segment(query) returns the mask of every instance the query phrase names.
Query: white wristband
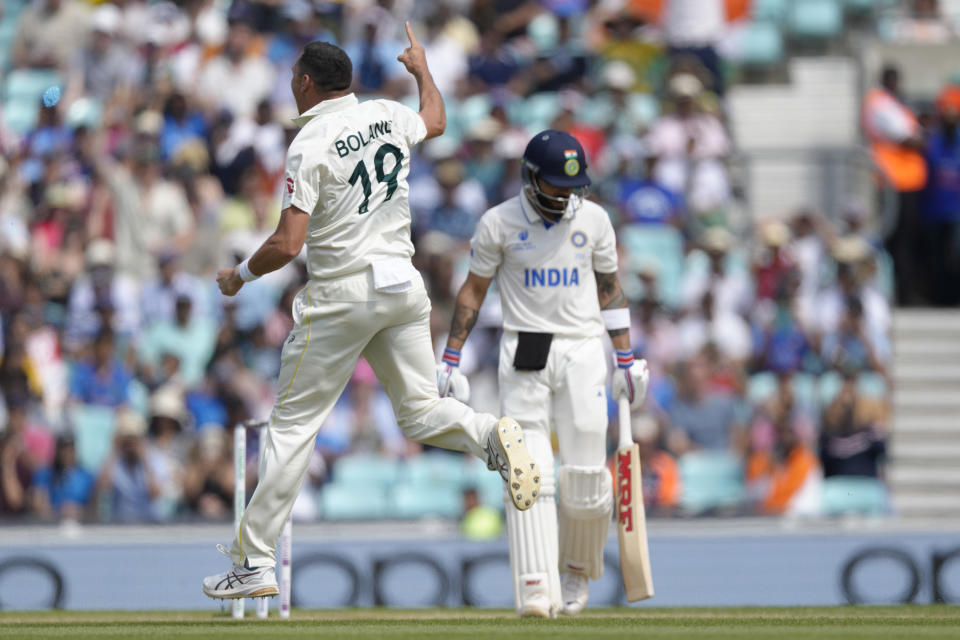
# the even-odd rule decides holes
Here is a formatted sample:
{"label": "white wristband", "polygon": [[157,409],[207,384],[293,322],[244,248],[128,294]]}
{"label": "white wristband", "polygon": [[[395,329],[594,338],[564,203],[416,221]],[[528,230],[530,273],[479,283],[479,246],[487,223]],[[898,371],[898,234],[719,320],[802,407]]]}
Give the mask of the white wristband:
{"label": "white wristband", "polygon": [[605,326],[608,331],[630,328],[630,314],[628,308],[619,308],[617,309],[610,309],[602,310],[601,312]]}
{"label": "white wristband", "polygon": [[249,267],[249,258],[247,258],[236,267],[237,273],[244,282],[249,282],[258,279],[260,276],[253,273]]}

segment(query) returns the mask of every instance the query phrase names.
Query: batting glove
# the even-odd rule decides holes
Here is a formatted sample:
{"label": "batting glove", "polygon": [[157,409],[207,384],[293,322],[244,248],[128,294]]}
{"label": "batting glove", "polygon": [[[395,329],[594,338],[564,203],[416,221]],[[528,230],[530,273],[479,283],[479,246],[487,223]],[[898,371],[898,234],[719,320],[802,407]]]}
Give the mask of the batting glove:
{"label": "batting glove", "polygon": [[636,410],[642,405],[645,398],[649,378],[649,374],[646,359],[635,360],[631,351],[616,351],[616,364],[617,368],[614,373],[612,383],[613,394],[616,399],[625,396],[629,399],[631,409]]}
{"label": "batting glove", "polygon": [[442,360],[436,367],[437,386],[440,397],[452,397],[461,402],[468,403],[470,396],[470,388],[468,379],[459,370],[460,350],[446,348]]}

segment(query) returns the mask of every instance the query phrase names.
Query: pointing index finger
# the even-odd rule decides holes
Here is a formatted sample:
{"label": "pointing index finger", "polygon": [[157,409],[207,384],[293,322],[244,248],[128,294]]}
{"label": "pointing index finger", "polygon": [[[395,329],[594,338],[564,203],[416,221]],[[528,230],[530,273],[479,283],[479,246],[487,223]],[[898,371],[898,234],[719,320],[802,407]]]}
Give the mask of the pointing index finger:
{"label": "pointing index finger", "polygon": [[405,24],[406,32],[411,46],[418,44],[417,40],[414,34],[410,25],[409,21],[406,21]]}

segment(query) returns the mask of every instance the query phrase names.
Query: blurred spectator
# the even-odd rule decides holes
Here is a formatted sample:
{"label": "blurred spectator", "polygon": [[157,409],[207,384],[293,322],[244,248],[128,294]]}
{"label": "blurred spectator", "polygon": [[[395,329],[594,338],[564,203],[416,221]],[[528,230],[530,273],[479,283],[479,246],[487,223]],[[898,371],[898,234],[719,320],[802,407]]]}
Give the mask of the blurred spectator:
{"label": "blurred spectator", "polygon": [[802,300],[799,296],[799,275],[795,272],[786,276],[783,280],[772,304],[758,307],[754,315],[754,368],[759,371],[792,372],[803,370],[817,371],[816,357],[819,352],[816,334],[808,331],[808,322],[812,317],[805,318],[805,313],[812,313],[812,309],[808,311],[804,309]]}
{"label": "blurred spectator", "polygon": [[[185,472],[184,489],[184,499],[190,510],[205,520],[224,520],[230,517],[232,513],[234,482],[233,462],[231,458],[225,429],[211,426],[203,429],[189,455]],[[256,481],[256,475],[248,473],[246,477],[248,482],[247,491],[252,490]]]}
{"label": "blurred spectator", "polygon": [[503,520],[498,510],[481,503],[477,489],[469,486],[463,490],[463,514],[460,526],[461,534],[465,539],[477,541],[498,539],[503,533]]}
{"label": "blurred spectator", "polygon": [[[682,490],[679,468],[673,457],[659,447],[661,441],[659,425],[655,418],[647,414],[637,414],[631,418],[633,440],[639,445],[642,478],[641,485],[647,514],[653,516],[669,516],[673,515],[679,503]],[[611,472],[615,478],[617,473]]]}
{"label": "blurred spectator", "polygon": [[748,458],[746,474],[748,493],[754,498],[758,511],[763,514],[794,516],[815,515],[819,513],[822,476],[816,455],[797,435],[789,421],[774,422],[774,445],[771,451],[753,450]]}
{"label": "blurred spectator", "polygon": [[78,464],[74,437],[70,434],[64,434],[57,439],[55,456],[51,465],[38,468],[33,477],[33,510],[38,517],[45,520],[59,520],[79,522],[87,519],[88,511],[96,482],[96,477]]}
{"label": "blurred spectator", "polygon": [[731,265],[731,252],[735,245],[735,237],[723,227],[710,227],[701,235],[700,244],[709,261],[709,269],[705,271],[701,269],[691,268],[686,269],[682,285],[684,308],[693,309],[700,303],[705,293],[712,292],[716,313],[720,315],[748,313],[751,307],[752,299],[751,283],[746,272]]}
{"label": "blurred spectator", "polygon": [[131,387],[134,375],[121,359],[117,357],[115,334],[108,328],[100,331],[94,339],[89,355],[82,360],[74,364],[70,384],[70,398],[79,403],[116,407],[126,404],[130,401]]}
{"label": "blurred spectator", "polygon": [[165,162],[176,156],[185,143],[196,140],[204,140],[207,135],[207,126],[202,114],[198,111],[191,109],[186,96],[179,92],[174,92],[167,98],[163,112],[164,119],[159,138],[161,157]]}
{"label": "blurred spectator", "polygon": [[507,84],[519,70],[520,66],[514,56],[506,47],[501,47],[501,35],[494,31],[481,31],[479,50],[469,58],[469,71],[468,78],[471,84],[471,90],[475,93],[490,91]]}
{"label": "blurred spectator", "polygon": [[180,256],[173,252],[164,252],[157,257],[159,272],[156,278],[144,286],[141,295],[141,308],[145,319],[152,323],[175,321],[176,315],[176,302],[181,297],[190,300],[191,317],[206,318],[211,316],[212,312],[207,289],[198,278],[180,269]]}
{"label": "blurred spectator", "polygon": [[[601,40],[598,44],[597,49],[600,56],[605,62],[622,61],[629,65],[635,75],[632,90],[642,92],[651,92],[657,84],[660,60],[662,56],[662,46],[649,35],[649,30],[643,28],[645,23],[643,18],[624,12],[618,12],[607,16],[603,19]],[[603,3],[600,3],[599,11],[603,12]]]}
{"label": "blurred spectator", "polygon": [[125,407],[116,412],[114,431],[114,448],[104,466],[97,483],[101,517],[106,514],[109,520],[119,522],[148,522],[156,520],[153,505],[161,490],[156,483],[148,458],[147,443],[145,436],[147,428],[146,420],[133,410]]}
{"label": "blurred spectator", "polygon": [[372,5],[361,15],[362,29],[358,39],[346,42],[344,49],[354,64],[353,72],[357,93],[371,93],[390,94],[392,90],[389,85],[399,80],[402,69],[396,60],[397,52],[403,50],[402,43],[395,41],[387,29],[381,29],[380,25],[390,20],[388,11],[382,7]]}
{"label": "blurred spectator", "polygon": [[924,253],[927,257],[926,268],[926,278],[931,290],[930,300],[934,305],[953,306],[960,305],[960,129],[960,86],[951,85],[942,90],[936,101],[938,124],[928,135],[926,151],[929,175],[923,207],[924,227]]}
{"label": "blurred spectator", "polygon": [[477,219],[471,212],[457,201],[457,190],[463,184],[465,177],[464,165],[457,159],[449,158],[437,163],[435,167],[435,177],[440,189],[440,200],[435,207],[426,214],[425,229],[441,232],[461,242],[467,241],[472,237]]}
{"label": "blurred spectator", "polygon": [[730,152],[730,141],[721,121],[714,115],[701,109],[697,102],[703,90],[701,79],[691,73],[681,71],[670,79],[668,89],[673,111],[658,118],[652,125],[646,141],[651,154],[658,158],[655,177],[658,183],[673,191],[683,193],[688,206],[693,213],[699,215],[714,213],[726,205],[730,197],[730,184],[724,161]]}
{"label": "blurred spectator", "polygon": [[889,24],[887,32],[888,37],[899,42],[940,43],[946,42],[956,35],[956,31],[944,17],[941,13],[938,0],[909,0],[897,4],[901,5],[898,12]]}
{"label": "blurred spectator", "polygon": [[816,302],[816,315],[819,322],[819,330],[825,335],[837,330],[845,314],[848,301],[855,298],[861,303],[868,335],[885,335],[890,331],[891,319],[890,305],[867,278],[873,265],[873,257],[866,242],[858,236],[838,238],[831,249],[832,257],[837,261],[836,281],[833,285],[822,290]]}
{"label": "blurred spectator", "polygon": [[78,44],[85,42],[88,32],[90,6],[86,3],[67,0],[39,0],[30,3],[24,10],[19,20],[13,50],[14,67],[53,67],[68,68],[75,59]]}
{"label": "blurred spectator", "polygon": [[644,160],[644,171],[638,178],[626,171],[618,171],[614,197],[626,223],[665,224],[680,227],[684,224],[685,207],[682,193],[665,187],[655,179],[657,162],[657,156],[646,156]]}
{"label": "blurred spectator", "polygon": [[[138,332],[140,324],[139,297],[135,281],[127,275],[115,271],[116,253],[113,243],[99,238],[89,243],[86,253],[86,272],[78,277],[74,282],[69,295],[66,330],[69,347],[74,348],[84,340],[89,340],[103,330],[111,330],[124,337],[130,337]],[[104,326],[102,320],[106,316],[110,321],[109,326]]]}
{"label": "blurred spectator", "polygon": [[698,353],[709,343],[713,343],[724,357],[737,363],[745,363],[750,357],[752,350],[752,342],[749,327],[743,317],[736,313],[718,309],[714,292],[708,289],[702,296],[698,306],[688,310],[677,326],[680,354],[681,358],[690,359]]}
{"label": "blurred spectator", "polygon": [[837,330],[824,336],[823,341],[823,358],[833,368],[858,372],[871,371],[886,373],[885,363],[890,355],[890,347],[885,335],[872,329],[864,320],[862,303],[855,297],[850,297],[846,304],[846,313]]}
{"label": "blurred spectator", "polygon": [[28,512],[30,508],[29,494],[34,470],[38,464],[47,464],[51,458],[53,437],[49,432],[29,422],[27,417],[28,401],[27,397],[16,394],[6,394],[6,422],[0,436],[0,517],[22,514]]}
{"label": "blurred spectator", "polygon": [[208,61],[202,69],[196,89],[199,98],[213,108],[226,110],[235,117],[253,117],[257,104],[270,95],[273,84],[274,70],[254,45],[255,34],[250,24],[245,21],[247,17],[233,19],[222,52]]}
{"label": "blurred spectator", "polygon": [[668,54],[672,59],[685,58],[692,58],[708,72],[712,82],[710,89],[720,96],[724,91],[722,62],[716,48],[726,30],[725,4],[724,0],[666,0],[662,16],[664,34],[668,45]]}
{"label": "blurred spectator", "polygon": [[630,332],[631,344],[638,355],[646,359],[651,372],[651,380],[655,380],[660,376],[671,370],[679,358],[679,343],[675,326],[655,295],[646,295],[639,301],[639,313],[632,314],[632,324]]}
{"label": "blurred spectator", "polygon": [[855,375],[846,371],[842,387],[834,399],[824,411],[819,441],[820,459],[825,477],[836,476],[862,476],[878,478],[882,477],[882,467],[886,454],[886,411],[878,402],[861,396],[857,390]]}
{"label": "blurred spectator", "polygon": [[756,283],[756,299],[773,299],[786,276],[794,267],[792,258],[789,254],[787,244],[790,239],[790,231],[787,225],[779,221],[769,221],[760,225],[758,229],[760,244],[755,253],[752,266],[754,278]]}
{"label": "blurred spectator", "polygon": [[886,249],[894,260],[896,301],[900,304],[909,305],[918,304],[921,300],[915,284],[920,281],[918,269],[918,238],[920,223],[920,200],[922,191],[927,181],[927,170],[923,153],[922,130],[916,117],[900,96],[900,73],[897,67],[887,65],[881,71],[880,86],[869,91],[863,100],[862,123],[865,137],[870,145],[872,157],[883,183],[882,188],[887,187],[896,193],[896,222],[886,241]]}
{"label": "blurred spectator", "polygon": [[114,4],[100,4],[93,12],[90,19],[91,35],[88,45],[81,51],[79,66],[83,76],[84,91],[102,103],[110,99],[117,90],[128,88],[133,82],[133,67],[130,63],[135,53],[127,48],[117,37],[122,21],[122,13]]}
{"label": "blurred spectator", "polygon": [[181,391],[177,386],[168,384],[154,392],[150,398],[150,419],[148,431],[149,439],[148,462],[157,490],[157,496],[154,502],[154,511],[157,518],[162,521],[170,520],[178,511],[183,495],[184,472],[183,465],[187,453],[184,432],[184,424],[187,418],[187,411]]}
{"label": "blurred spectator", "polygon": [[689,361],[678,365],[676,373],[677,385],[677,396],[669,412],[670,430],[667,440],[668,449],[678,456],[688,451],[702,449],[721,451],[741,451],[743,447],[743,427],[738,421],[735,403],[730,394],[717,392],[709,390],[709,379],[710,373],[707,361],[703,355],[698,355]]}
{"label": "blurred spectator", "polygon": [[816,437],[816,422],[812,407],[799,398],[794,391],[795,379],[790,372],[782,372],[777,374],[777,386],[773,396],[757,408],[750,429],[750,448],[752,452],[771,452],[775,449],[779,432],[788,430],[808,446],[812,445]]}
{"label": "blurred spectator", "polygon": [[164,354],[170,354],[176,357],[179,363],[178,377],[182,384],[189,389],[200,382],[216,347],[216,328],[213,318],[192,313],[192,299],[181,294],[176,298],[174,318],[170,320],[158,319],[147,327],[138,346],[141,361],[148,372],[148,377],[154,380]]}

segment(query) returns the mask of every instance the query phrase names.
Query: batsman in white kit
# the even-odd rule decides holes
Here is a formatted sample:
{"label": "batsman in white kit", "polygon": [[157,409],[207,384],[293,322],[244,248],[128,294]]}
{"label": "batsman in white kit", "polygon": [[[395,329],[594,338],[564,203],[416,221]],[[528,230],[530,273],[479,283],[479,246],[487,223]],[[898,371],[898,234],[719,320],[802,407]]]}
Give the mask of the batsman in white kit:
{"label": "batsman in white kit", "polygon": [[358,101],[351,91],[352,63],[339,47],[318,41],[306,45],[293,69],[292,89],[300,115],[295,121],[301,128],[287,152],[283,209],[276,231],[244,263],[217,273],[221,292],[234,296],[244,283],[283,266],[296,257],[306,242],[309,280],[293,304],[294,327],[282,350],[276,402],[270,417],[256,487],[229,550],[220,548],[232,561],[233,569],[203,579],[203,593],[214,598],[264,597],[279,593],[274,571],[276,543],[301,486],[318,431],[346,385],[360,355],[365,356],[390,399],[400,427],[413,440],[480,456],[509,483],[511,498],[517,509],[531,509],[539,494],[540,473],[524,443],[524,434],[515,420],[477,413],[454,398],[440,398],[436,387],[435,364],[429,326],[430,303],[421,277],[412,265],[408,187],[411,146],[442,133],[446,122],[442,98],[429,72],[424,51],[407,24],[410,45],[398,58],[417,81],[421,108],[419,113],[391,100]]}
{"label": "batsman in white kit", "polygon": [[[503,336],[500,347],[498,376],[502,409],[524,424],[527,448],[541,470],[540,501],[524,512],[507,506],[507,528],[517,614],[542,618],[578,614],[587,602],[589,579],[598,579],[604,570],[603,553],[613,510],[612,478],[605,464],[607,423],[606,364],[602,336],[607,329],[617,353],[612,393],[617,397],[626,396],[635,410],[642,403],[649,378],[645,360],[635,360],[629,342],[629,312],[617,275],[616,238],[609,217],[602,207],[583,198],[590,183],[584,150],[571,134],[549,129],[532,137],[522,159],[523,192],[484,213],[471,240],[470,271],[458,294],[449,337],[437,377],[440,395],[469,400],[469,383],[459,370],[460,350],[474,324],[493,277],[497,278],[503,312]],[[560,462],[556,479],[551,432],[556,431]]]}

